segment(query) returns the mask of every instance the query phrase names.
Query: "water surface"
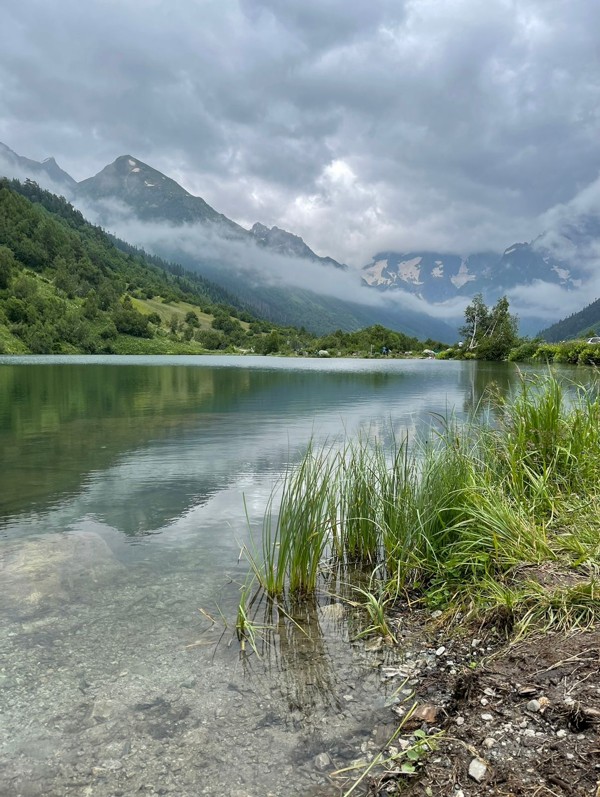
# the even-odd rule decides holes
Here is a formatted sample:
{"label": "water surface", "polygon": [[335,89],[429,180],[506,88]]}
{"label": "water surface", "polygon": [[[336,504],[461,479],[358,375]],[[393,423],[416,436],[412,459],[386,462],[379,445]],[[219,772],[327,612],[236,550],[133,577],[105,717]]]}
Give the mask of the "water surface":
{"label": "water surface", "polygon": [[330,441],[362,431],[372,436],[414,434],[452,411],[461,416],[477,406],[490,380],[505,392],[519,375],[511,364],[367,360],[305,360],[252,357],[0,357],[0,609],[3,617],[0,670],[0,793],[34,795],[174,794],[183,797],[199,795],[329,795],[327,776],[315,767],[315,756],[326,751],[337,768],[358,755],[373,733],[383,733],[392,720],[378,669],[385,655],[348,642],[357,618],[321,608],[300,609],[294,623],[281,621],[260,656],[241,656],[232,629],[240,586],[247,569],[238,552],[249,539],[249,525],[257,530],[271,491],[285,468],[299,459],[309,440]]}

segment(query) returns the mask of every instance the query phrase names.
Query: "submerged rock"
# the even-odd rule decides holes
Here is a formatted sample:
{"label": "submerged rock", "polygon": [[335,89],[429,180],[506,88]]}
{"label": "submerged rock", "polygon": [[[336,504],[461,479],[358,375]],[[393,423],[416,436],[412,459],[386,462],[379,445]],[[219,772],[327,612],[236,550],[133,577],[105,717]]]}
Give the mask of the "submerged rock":
{"label": "submerged rock", "polygon": [[18,612],[23,616],[34,616],[40,608],[57,605],[74,592],[88,591],[96,583],[123,568],[103,538],[94,532],[76,532],[68,534],[49,534],[43,537],[16,543],[3,550],[0,562],[3,584],[0,607]]}

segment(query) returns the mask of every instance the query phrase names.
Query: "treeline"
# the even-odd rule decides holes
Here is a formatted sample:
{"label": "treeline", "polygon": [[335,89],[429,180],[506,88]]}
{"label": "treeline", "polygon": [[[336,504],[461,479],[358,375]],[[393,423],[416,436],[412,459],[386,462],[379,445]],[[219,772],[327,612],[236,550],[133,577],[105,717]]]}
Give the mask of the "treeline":
{"label": "treeline", "polygon": [[600,344],[587,344],[587,339],[566,341],[559,343],[550,343],[536,339],[536,340],[524,342],[510,353],[509,360],[514,361],[524,361],[529,360],[534,362],[563,364],[600,366]]}
{"label": "treeline", "polygon": [[519,337],[517,333],[518,322],[517,317],[509,313],[509,304],[507,298],[502,296],[493,308],[487,307],[483,301],[481,294],[477,294],[465,310],[465,323],[460,330],[463,340],[457,344],[440,352],[439,359],[463,359],[506,360],[514,362],[530,361],[535,362],[580,365],[600,365],[600,344],[587,342],[595,336],[595,329],[589,329],[584,339],[550,343],[539,337],[532,339]]}

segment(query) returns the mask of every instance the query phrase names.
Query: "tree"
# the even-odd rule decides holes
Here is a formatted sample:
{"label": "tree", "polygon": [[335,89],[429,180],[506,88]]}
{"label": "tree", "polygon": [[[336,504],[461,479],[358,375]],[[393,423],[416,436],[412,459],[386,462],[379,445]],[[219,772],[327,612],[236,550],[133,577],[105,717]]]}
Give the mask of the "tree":
{"label": "tree", "polygon": [[481,294],[477,294],[465,310],[465,325],[459,330],[464,338],[464,350],[473,351],[479,359],[494,360],[506,359],[510,350],[518,343],[518,320],[516,316],[509,313],[509,301],[505,296],[501,297],[493,308],[489,309],[484,302]]}
{"label": "tree", "polygon": [[192,327],[199,328],[200,324],[197,314],[193,311],[186,312],[185,321],[188,325]]}
{"label": "tree", "polygon": [[152,337],[152,333],[148,327],[148,318],[134,308],[130,299],[127,295],[122,303],[113,313],[113,320],[117,330],[123,334],[127,334],[137,337]]}
{"label": "tree", "polygon": [[13,273],[17,266],[13,253],[8,247],[0,246],[0,289],[4,289],[9,286]]}

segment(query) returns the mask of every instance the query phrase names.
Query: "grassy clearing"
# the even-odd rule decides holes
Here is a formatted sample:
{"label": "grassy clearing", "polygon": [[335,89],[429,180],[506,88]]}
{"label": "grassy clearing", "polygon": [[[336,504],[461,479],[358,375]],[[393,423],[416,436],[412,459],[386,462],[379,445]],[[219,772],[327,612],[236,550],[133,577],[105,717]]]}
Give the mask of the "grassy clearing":
{"label": "grassy clearing", "polygon": [[530,629],[584,627],[598,620],[600,583],[600,403],[596,390],[566,387],[550,376],[522,383],[520,392],[509,401],[497,401],[486,423],[446,421],[435,435],[409,450],[406,441],[396,441],[389,450],[363,436],[339,449],[309,450],[298,468],[287,474],[276,508],[273,497],[264,518],[261,560],[252,556],[254,571],[265,594],[280,601],[309,595],[345,577],[349,567],[365,562],[373,572],[372,588],[362,591],[373,629],[386,634],[385,610],[406,593],[446,611],[449,619],[470,618],[499,625],[514,635]]}
{"label": "grassy clearing", "polygon": [[6,326],[0,323],[0,354],[18,355],[21,354],[29,353],[27,346],[18,338],[12,334],[10,332]]}
{"label": "grassy clearing", "polygon": [[191,311],[195,313],[199,320],[200,328],[209,329],[214,316],[201,311],[198,306],[185,302],[176,302],[164,303],[160,298],[150,299],[141,299],[133,297],[132,300],[133,306],[140,312],[147,315],[154,313],[158,314],[165,325],[168,325],[173,317],[176,317],[179,322],[183,322],[187,313]]}
{"label": "grassy clearing", "polygon": [[181,354],[188,355],[207,354],[200,344],[194,341],[187,342],[174,339],[170,337],[140,338],[127,335],[120,335],[112,344],[113,353],[124,355],[177,355]]}

